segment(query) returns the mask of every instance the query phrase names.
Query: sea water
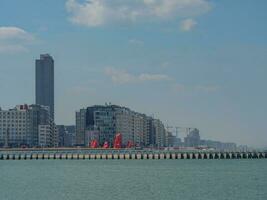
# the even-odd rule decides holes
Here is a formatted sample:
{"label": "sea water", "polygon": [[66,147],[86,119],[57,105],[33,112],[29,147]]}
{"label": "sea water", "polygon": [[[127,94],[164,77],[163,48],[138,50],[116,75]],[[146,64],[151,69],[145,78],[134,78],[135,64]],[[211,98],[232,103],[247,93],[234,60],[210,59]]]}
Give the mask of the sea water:
{"label": "sea water", "polygon": [[263,159],[261,160],[18,160],[0,161],[0,200],[89,200],[193,200],[267,200],[267,160]]}

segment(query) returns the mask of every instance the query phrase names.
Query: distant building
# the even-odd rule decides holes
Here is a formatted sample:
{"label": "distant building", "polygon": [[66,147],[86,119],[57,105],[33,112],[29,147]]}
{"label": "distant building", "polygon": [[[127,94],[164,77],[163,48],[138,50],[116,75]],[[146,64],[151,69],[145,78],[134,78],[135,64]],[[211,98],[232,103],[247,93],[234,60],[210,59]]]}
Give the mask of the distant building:
{"label": "distant building", "polygon": [[130,109],[126,108],[121,108],[116,111],[116,118],[115,125],[116,123],[116,128],[115,132],[117,133],[121,133],[122,135],[122,143],[125,145],[127,145],[128,141],[134,141],[134,137],[132,133],[133,131],[133,113]]}
{"label": "distant building", "polygon": [[132,125],[132,132],[133,140],[132,140],[135,144],[136,146],[140,147],[144,147],[145,145],[145,136],[147,135],[146,124],[146,116],[139,113],[133,113],[132,120],[133,118]]}
{"label": "distant building", "polygon": [[76,114],[76,145],[79,146],[84,146],[85,144],[85,136],[86,126],[87,128],[86,123],[86,114],[87,110],[85,109],[80,109],[80,111],[77,111]]}
{"label": "distant building", "polygon": [[173,132],[170,132],[166,131],[166,143],[168,147],[176,147],[180,145],[180,141],[179,143],[178,140],[180,138],[178,138],[171,133]]}
{"label": "distant building", "polygon": [[[51,136],[49,146],[56,145],[57,141],[55,141],[56,138],[54,128],[54,123],[50,116],[49,108],[45,106],[39,105],[19,105],[14,108],[7,110],[0,110],[0,146],[13,147],[18,147],[25,146],[32,147],[39,146],[40,142],[39,137],[42,131],[46,131],[45,134],[47,135],[41,135],[45,137],[49,134]],[[50,133],[46,132],[49,128]]]}
{"label": "distant building", "polygon": [[57,129],[59,140],[59,147],[69,147],[74,146],[76,142],[75,139],[75,126],[69,126],[61,125],[57,125]]}
{"label": "distant building", "polygon": [[221,151],[236,151],[237,149],[237,145],[234,143],[226,143],[218,141],[206,140],[201,140],[201,145],[205,147],[210,148]]}
{"label": "distant building", "polygon": [[87,130],[85,133],[85,146],[88,146],[89,147],[92,140],[96,140],[99,141],[100,139],[100,132],[96,130]]}
{"label": "distant building", "polygon": [[94,107],[89,107],[87,108],[86,119],[86,129],[90,131],[98,131],[100,132],[98,144],[103,145],[106,140],[109,144],[113,144],[113,142],[116,132],[116,121],[115,114],[118,107],[114,106],[92,106]]}
{"label": "distant building", "polygon": [[150,144],[156,147],[162,147],[166,146],[166,131],[162,122],[158,119],[153,119],[152,122],[152,126],[151,133],[153,136],[155,140],[153,144]]}
{"label": "distant building", "polygon": [[199,147],[197,146],[201,145],[199,130],[195,128],[192,131],[191,129],[189,133],[184,139],[185,146],[190,147]]}
{"label": "distant building", "polygon": [[53,130],[51,126],[52,125],[39,125],[38,128],[38,134],[39,140],[38,144],[40,144],[37,146],[44,147],[50,147],[53,142],[53,138],[52,133],[53,135]]}
{"label": "distant building", "polygon": [[69,126],[65,126],[67,133],[65,139],[65,146],[70,147],[74,146],[76,143],[76,136],[75,125],[67,125]]}
{"label": "distant building", "polygon": [[57,128],[59,140],[59,147],[63,147],[65,146],[65,142],[66,132],[67,132],[65,126],[63,125],[58,125],[56,126]]}
{"label": "distant building", "polygon": [[37,105],[41,105],[48,106],[50,110],[51,116],[51,117],[54,121],[54,61],[52,57],[48,54],[42,54],[41,56],[40,54],[40,59],[37,59],[35,63],[35,74],[36,72],[35,79],[35,87],[36,103]]}
{"label": "distant building", "polygon": [[163,124],[160,120],[154,119],[143,114],[133,111],[128,108],[115,105],[99,105],[95,106],[91,106],[86,109],[82,109],[76,113],[76,137],[77,145],[83,145],[88,146],[92,138],[92,133],[98,132],[98,141],[101,146],[106,142],[113,144],[115,136],[119,132],[122,136],[122,145],[125,147],[130,142],[139,147],[158,146],[162,147],[166,145],[165,138],[166,140],[166,132]]}

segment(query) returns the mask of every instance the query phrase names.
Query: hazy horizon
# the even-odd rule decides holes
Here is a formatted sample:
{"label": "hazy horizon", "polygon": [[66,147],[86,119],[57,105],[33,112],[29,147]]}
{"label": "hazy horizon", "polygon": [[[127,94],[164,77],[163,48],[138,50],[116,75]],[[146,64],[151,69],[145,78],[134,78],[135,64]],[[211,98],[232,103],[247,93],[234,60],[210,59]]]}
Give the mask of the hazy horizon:
{"label": "hazy horizon", "polygon": [[214,0],[114,0],[49,0],[45,1],[27,0],[2,0],[0,4],[0,107],[5,110],[20,104],[35,104],[35,59],[38,59],[40,54],[49,53],[55,60],[55,118],[57,124],[75,125],[75,111],[87,106],[110,103],[128,107],[133,110],[161,119],[164,123],[172,126],[195,127],[199,129],[202,138],[260,147],[267,147],[266,127],[267,95],[265,91],[267,68],[267,38],[266,14],[267,2],[263,0],[256,1],[242,0],[235,1],[227,0],[219,2]]}

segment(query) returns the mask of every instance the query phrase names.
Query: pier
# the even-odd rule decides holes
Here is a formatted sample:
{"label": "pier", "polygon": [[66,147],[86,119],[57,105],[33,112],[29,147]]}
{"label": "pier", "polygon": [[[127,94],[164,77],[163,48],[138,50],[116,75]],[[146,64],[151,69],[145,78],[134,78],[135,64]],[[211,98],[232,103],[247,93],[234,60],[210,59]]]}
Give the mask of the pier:
{"label": "pier", "polygon": [[267,152],[224,152],[214,151],[194,150],[190,151],[178,150],[143,150],[121,149],[0,149],[0,160],[47,160],[51,159],[56,160],[68,160],[66,159],[74,160],[94,160],[98,159],[107,160],[164,160],[197,159],[199,160],[202,159],[267,159]]}

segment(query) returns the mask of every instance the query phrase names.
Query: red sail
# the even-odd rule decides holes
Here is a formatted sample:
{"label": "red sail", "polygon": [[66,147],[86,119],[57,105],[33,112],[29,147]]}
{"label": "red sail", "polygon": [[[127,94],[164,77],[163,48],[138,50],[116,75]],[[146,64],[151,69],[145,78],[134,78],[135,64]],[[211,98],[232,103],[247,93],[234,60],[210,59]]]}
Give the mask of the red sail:
{"label": "red sail", "polygon": [[114,142],[114,148],[120,149],[122,146],[122,136],[119,132],[118,134],[116,134]]}
{"label": "red sail", "polygon": [[127,148],[133,148],[134,146],[133,142],[130,140],[129,140],[127,144]]}
{"label": "red sail", "polygon": [[106,141],[103,146],[103,148],[109,148],[109,145],[107,141]]}
{"label": "red sail", "polygon": [[92,148],[98,148],[98,144],[97,140],[92,140],[90,146]]}

